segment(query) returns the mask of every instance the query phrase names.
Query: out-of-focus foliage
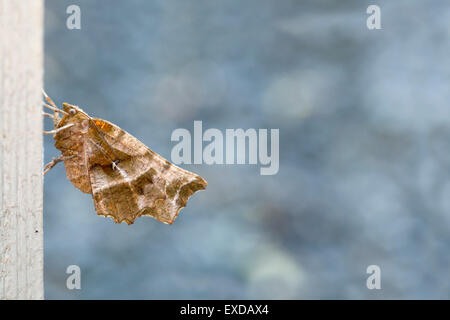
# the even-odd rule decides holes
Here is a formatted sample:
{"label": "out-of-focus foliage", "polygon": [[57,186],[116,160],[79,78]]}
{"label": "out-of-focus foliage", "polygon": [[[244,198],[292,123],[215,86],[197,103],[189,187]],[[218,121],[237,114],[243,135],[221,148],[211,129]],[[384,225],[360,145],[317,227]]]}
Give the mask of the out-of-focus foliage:
{"label": "out-of-focus foliage", "polygon": [[[210,184],[205,192],[194,195],[173,226],[163,225],[150,218],[140,218],[131,227],[96,216],[90,196],[80,193],[66,180],[63,166],[53,169],[45,178],[45,281],[46,298],[148,298],[449,298],[450,202],[450,120],[449,59],[450,5],[448,1],[402,0],[377,2],[382,11],[382,30],[367,30],[366,23],[368,1],[283,0],[95,1],[47,0],[45,20],[45,87],[53,99],[80,105],[86,112],[119,125],[170,160],[172,130],[179,128],[192,129],[194,120],[202,120],[204,128],[280,128],[280,170],[276,176],[260,176],[258,166],[185,165],[187,169],[202,175]],[[74,263],[82,269],[82,290],[67,291],[65,268]],[[72,3],[81,6],[82,30],[66,29],[66,7]],[[382,290],[366,289],[366,266],[374,264],[381,266]],[[46,161],[57,154],[48,136],[45,145]]]}

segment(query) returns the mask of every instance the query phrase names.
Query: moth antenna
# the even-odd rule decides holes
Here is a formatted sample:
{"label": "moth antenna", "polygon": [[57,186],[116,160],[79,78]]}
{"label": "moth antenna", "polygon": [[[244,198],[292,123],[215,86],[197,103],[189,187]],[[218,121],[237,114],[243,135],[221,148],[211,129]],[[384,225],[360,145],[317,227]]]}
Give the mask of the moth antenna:
{"label": "moth antenna", "polygon": [[42,90],[41,88],[42,93],[46,99],[47,96],[48,98],[48,96],[43,88]]}
{"label": "moth antenna", "polygon": [[54,102],[47,94],[44,90],[43,88],[42,90],[42,94],[43,94],[46,101],[52,105],[57,108],[56,104]]}
{"label": "moth antenna", "polygon": [[44,103],[44,107],[45,106],[53,110],[53,111],[62,113],[66,115],[68,115],[68,113],[61,109],[57,107],[57,106],[54,101],[50,98],[44,90],[45,89],[42,89],[42,93],[44,96],[46,102],[50,104],[50,105]]}
{"label": "moth antenna", "polygon": [[50,131],[43,131],[44,134],[55,134],[61,131],[71,127],[75,124],[71,123],[67,125]]}
{"label": "moth antenna", "polygon": [[63,110],[53,106],[46,104],[48,103],[43,103],[43,107],[44,106],[58,113],[61,113],[67,115],[69,114]]}

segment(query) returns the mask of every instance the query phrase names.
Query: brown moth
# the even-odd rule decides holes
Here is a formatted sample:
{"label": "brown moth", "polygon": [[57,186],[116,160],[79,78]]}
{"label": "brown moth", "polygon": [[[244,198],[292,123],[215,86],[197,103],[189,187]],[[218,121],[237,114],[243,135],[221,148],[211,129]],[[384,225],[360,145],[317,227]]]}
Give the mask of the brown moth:
{"label": "brown moth", "polygon": [[43,113],[54,120],[54,130],[43,132],[47,134],[52,134],[55,141],[55,147],[62,152],[60,158],[55,158],[44,167],[44,175],[59,162],[64,161],[67,177],[75,187],[85,193],[92,194],[97,214],[103,216],[112,218],[116,223],[126,222],[131,225],[136,218],[144,215],[151,216],[164,223],[172,224],[177,216],[181,208],[185,207],[189,197],[197,191],[206,188],[207,182],[199,176],[176,166],[148,148],[141,142],[130,134],[113,124],[104,120],[91,117],[78,107],[67,103],[63,103],[63,110],[59,109],[50,97],[44,93],[45,106],[53,110],[54,114]]}

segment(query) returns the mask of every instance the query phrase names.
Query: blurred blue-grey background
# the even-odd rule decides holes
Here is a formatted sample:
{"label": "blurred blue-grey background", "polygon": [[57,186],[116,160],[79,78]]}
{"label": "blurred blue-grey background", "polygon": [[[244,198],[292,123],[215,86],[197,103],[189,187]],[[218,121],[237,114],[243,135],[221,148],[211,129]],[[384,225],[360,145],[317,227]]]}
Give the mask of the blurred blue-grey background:
{"label": "blurred blue-grey background", "polygon": [[[145,216],[129,226],[96,216],[91,196],[79,192],[66,178],[61,164],[45,177],[45,294],[47,299],[238,299],[309,299],[450,298],[450,63],[450,2],[442,0],[350,1],[300,0],[211,0],[167,1],[47,0],[45,15],[45,89],[57,103],[71,102],[93,115],[114,122],[169,160],[172,147],[171,134],[175,128],[193,129],[193,120],[203,120],[203,128],[280,128],[280,169],[277,175],[261,176],[257,165],[182,165],[186,169],[202,175],[209,183],[207,190],[194,195],[173,225],[165,225]],[[82,274],[81,290],[66,289],[66,267],[79,264]],[[366,289],[366,267],[373,264],[381,266],[381,290]],[[367,30],[367,6],[374,3],[380,6],[382,30]],[[81,7],[81,30],[66,29],[67,7],[73,3]],[[49,136],[45,142],[45,161],[58,155]]]}

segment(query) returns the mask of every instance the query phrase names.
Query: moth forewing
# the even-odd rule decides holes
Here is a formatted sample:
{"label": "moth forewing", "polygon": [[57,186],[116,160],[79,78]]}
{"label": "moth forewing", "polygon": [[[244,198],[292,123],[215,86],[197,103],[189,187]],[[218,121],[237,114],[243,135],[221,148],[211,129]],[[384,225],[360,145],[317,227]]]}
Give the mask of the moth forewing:
{"label": "moth forewing", "polygon": [[[86,193],[91,193],[95,204],[95,209],[99,215],[110,217],[117,223],[124,222],[131,225],[137,217],[144,215],[151,216],[162,222],[169,224],[173,223],[179,212],[187,203],[189,197],[197,191],[206,188],[207,182],[199,176],[174,165],[147,147],[137,139],[119,127],[107,121],[91,117],[79,107],[67,103],[63,103],[62,117],[55,126],[54,132],[55,147],[61,151],[62,156],[55,162],[64,161],[67,177],[75,187]],[[54,102],[46,96],[46,101]]]}

